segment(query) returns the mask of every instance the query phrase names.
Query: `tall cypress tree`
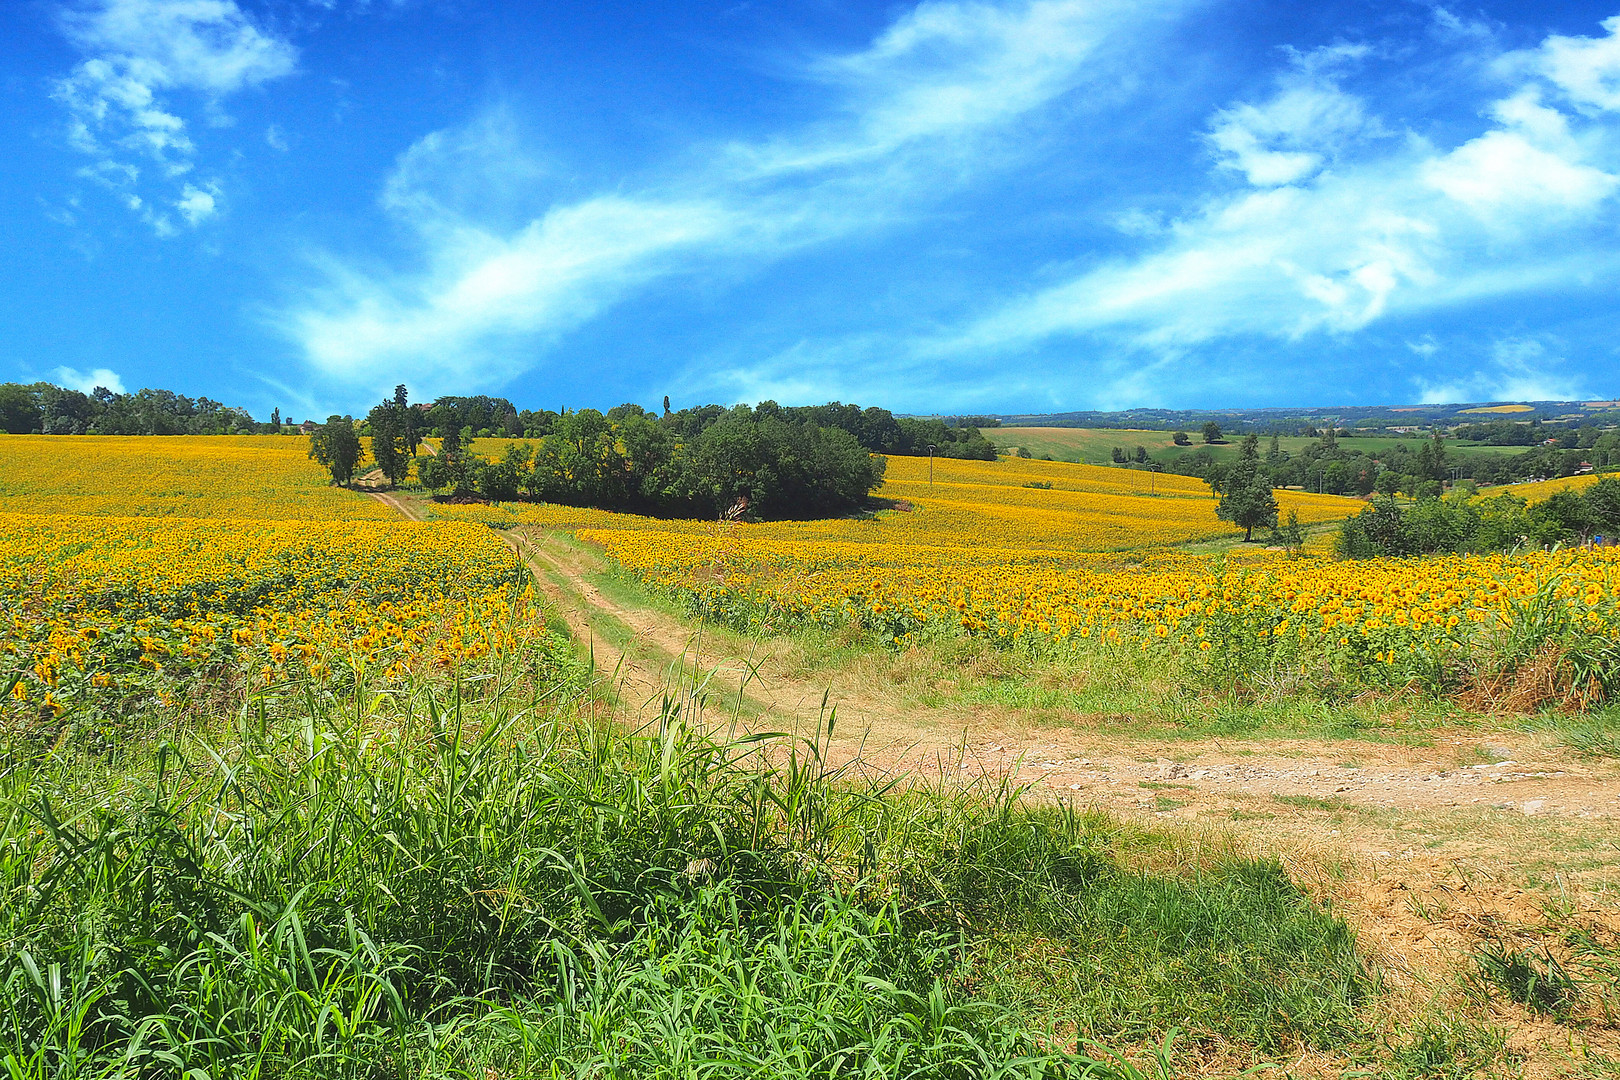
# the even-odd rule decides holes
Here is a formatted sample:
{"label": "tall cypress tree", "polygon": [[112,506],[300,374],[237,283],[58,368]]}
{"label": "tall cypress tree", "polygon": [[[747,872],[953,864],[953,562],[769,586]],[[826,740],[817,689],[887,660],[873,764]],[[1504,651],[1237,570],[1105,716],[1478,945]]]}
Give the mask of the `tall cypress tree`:
{"label": "tall cypress tree", "polygon": [[407,386],[399,384],[395,387],[391,404],[396,414],[398,430],[408,453],[415,458],[421,439],[417,411],[409,406]]}

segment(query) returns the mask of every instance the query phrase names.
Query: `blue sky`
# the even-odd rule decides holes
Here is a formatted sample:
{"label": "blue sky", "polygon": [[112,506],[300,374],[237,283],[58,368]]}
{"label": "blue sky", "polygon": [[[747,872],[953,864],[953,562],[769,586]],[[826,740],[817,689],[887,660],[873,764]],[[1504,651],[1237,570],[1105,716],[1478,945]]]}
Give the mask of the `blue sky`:
{"label": "blue sky", "polygon": [[851,400],[906,411],[998,411],[1602,397],[1620,395],[1620,0],[1594,4],[1269,3],[1258,0],[1023,0],[872,4],[827,0],[563,4],[417,0],[12,0],[0,5],[0,129],[8,149],[0,189],[0,380],[164,387],[300,417],[363,408],[403,380],[417,397],[487,391],[529,406]]}

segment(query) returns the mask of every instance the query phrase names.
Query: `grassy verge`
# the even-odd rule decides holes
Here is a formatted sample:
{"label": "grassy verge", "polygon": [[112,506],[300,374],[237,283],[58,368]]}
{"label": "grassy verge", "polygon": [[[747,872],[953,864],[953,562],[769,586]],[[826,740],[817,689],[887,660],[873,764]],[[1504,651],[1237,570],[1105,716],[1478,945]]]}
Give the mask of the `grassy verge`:
{"label": "grassy verge", "polygon": [[[1511,722],[1471,714],[1447,698],[1421,692],[1349,693],[1290,672],[1239,684],[1223,682],[1158,652],[1078,640],[1055,642],[1031,639],[1011,645],[948,633],[923,635],[900,648],[872,633],[807,627],[792,633],[751,635],[708,623],[703,632],[738,655],[770,657],[766,666],[794,679],[834,687],[834,698],[846,693],[886,695],[903,711],[935,710],[948,714],[981,714],[988,711],[1036,726],[1092,727],[1122,739],[1297,738],[1426,744],[1441,732],[1484,730]],[[652,607],[676,618],[681,614],[670,600],[651,594],[626,573],[608,571],[592,579],[622,603]]]}
{"label": "grassy verge", "polygon": [[1175,840],[1068,807],[1025,803],[1010,786],[887,788],[825,770],[814,743],[716,742],[673,722],[639,735],[593,725],[555,701],[489,689],[448,698],[428,692],[363,703],[288,699],[198,735],[100,757],[8,747],[0,788],[1,1059],[11,1077],[537,1075],[966,1077],[1116,1075],[1088,1039],[1124,1047],[1159,1041],[1173,1027],[1255,1059],[1301,1045],[1330,1049],[1367,1036],[1360,1010],[1374,989],[1346,927],[1299,892],[1276,865],[1216,851],[1191,858]]}

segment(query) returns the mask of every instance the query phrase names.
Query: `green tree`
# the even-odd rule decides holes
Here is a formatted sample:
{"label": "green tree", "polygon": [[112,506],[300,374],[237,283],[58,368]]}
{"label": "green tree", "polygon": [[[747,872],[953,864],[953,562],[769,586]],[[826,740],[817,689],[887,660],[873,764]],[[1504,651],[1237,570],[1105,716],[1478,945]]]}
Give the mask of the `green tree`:
{"label": "green tree", "polygon": [[476,487],[478,466],[465,447],[461,428],[453,424],[443,430],[439,452],[418,461],[418,474],[424,486],[434,491],[449,489],[453,495],[472,491]]}
{"label": "green tree", "polygon": [[1596,523],[1590,502],[1572,489],[1566,488],[1553,493],[1546,499],[1529,507],[1528,516],[1536,528],[1535,537],[1544,544],[1561,543],[1576,540],[1584,541],[1593,534]]}
{"label": "green tree", "polygon": [[1119,464],[1124,464],[1127,460],[1126,453],[1123,447],[1112,447],[1112,462]]}
{"label": "green tree", "polygon": [[1149,456],[1148,452],[1144,446],[1139,445],[1135,447],[1133,455],[1133,460],[1138,463],[1145,463],[1149,460]]}
{"label": "green tree", "polygon": [[1620,535],[1620,478],[1606,477],[1599,480],[1584,492],[1594,530],[1610,538]]}
{"label": "green tree", "polygon": [[1220,442],[1223,437],[1223,432],[1219,424],[1212,420],[1206,422],[1202,427],[1202,435],[1203,439],[1206,444],[1212,444]]}
{"label": "green tree", "polygon": [[1475,550],[1489,552],[1509,550],[1531,539],[1536,527],[1530,520],[1524,500],[1511,494],[1503,494],[1482,499],[1476,504],[1479,521],[1472,545]]}
{"label": "green tree", "polygon": [[1304,528],[1299,521],[1295,510],[1290,509],[1285,524],[1273,526],[1272,540],[1274,544],[1283,547],[1289,555],[1297,555],[1302,552],[1305,540]]}
{"label": "green tree", "polygon": [[1258,452],[1258,436],[1251,434],[1244,439],[1238,459],[1222,482],[1222,493],[1217,508],[1217,517],[1245,529],[1245,542],[1251,541],[1254,528],[1264,526],[1276,527],[1279,509],[1268,478],[1261,469]]}
{"label": "green tree", "polygon": [[396,412],[400,435],[403,440],[406,451],[414,458],[417,454],[421,440],[421,426],[419,422],[419,412],[411,407],[409,403],[407,387],[403,384],[398,384],[394,389],[391,403]]}
{"label": "green tree", "polygon": [[330,471],[333,483],[347,486],[352,480],[357,466],[364,456],[364,451],[352,421],[341,416],[332,415],[312,432],[310,438],[309,457]]}
{"label": "green tree", "polygon": [[41,421],[41,412],[34,392],[27,386],[15,383],[0,384],[0,428],[11,434],[28,434],[38,429]]}
{"label": "green tree", "polygon": [[1343,521],[1336,539],[1336,550],[1340,557],[1359,559],[1390,555],[1409,555],[1402,513],[1391,497],[1381,496],[1372,500],[1371,504],[1359,514]]}
{"label": "green tree", "polygon": [[1190,445],[1190,437],[1186,431],[1179,431],[1174,432],[1172,437],[1174,445],[1181,446],[1186,446]]}
{"label": "green tree", "polygon": [[508,443],[501,459],[485,464],[477,471],[476,482],[480,493],[496,501],[510,501],[518,498],[521,490],[530,480],[533,468],[532,463],[534,450],[531,446]]}
{"label": "green tree", "polygon": [[371,434],[371,451],[377,465],[391,484],[398,485],[408,473],[409,461],[403,423],[404,417],[392,402],[385,401],[372,409],[368,417]]}

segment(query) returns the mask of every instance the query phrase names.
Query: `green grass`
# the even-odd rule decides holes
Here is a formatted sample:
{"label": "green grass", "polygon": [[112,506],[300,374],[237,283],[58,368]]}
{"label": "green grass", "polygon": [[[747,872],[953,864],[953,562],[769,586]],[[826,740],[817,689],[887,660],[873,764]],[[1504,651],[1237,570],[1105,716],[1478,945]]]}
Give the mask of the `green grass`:
{"label": "green grass", "polygon": [[1407,690],[1397,695],[1364,694],[1365,685],[1334,686],[1333,680],[1286,671],[1263,674],[1240,687],[1224,683],[1172,654],[1075,639],[1059,642],[1031,640],[1010,644],[946,633],[928,636],[901,650],[858,634],[807,627],[786,637],[793,675],[810,681],[834,683],[840,679],[868,690],[881,687],[904,707],[951,711],[1012,713],[1031,725],[1094,725],[1122,739],[1300,737],[1379,743],[1428,744],[1436,731],[1474,724],[1442,696]]}
{"label": "green grass", "polygon": [[263,699],[214,731],[123,746],[110,757],[8,744],[0,777],[1,1059],[9,1077],[281,1076],[362,1077],[499,1075],[1048,1077],[1116,1074],[1058,1046],[1095,1037],[1122,1047],[1161,1041],[1173,1027],[1243,1045],[1255,1056],[1367,1037],[1359,1012],[1374,991],[1347,927],[1298,891],[1276,864],[1221,854],[1186,859],[1177,840],[1066,806],[1030,803],[1010,786],[900,788],[826,770],[815,742],[712,741],[680,721],[695,699],[673,692],[660,729],[634,734],[588,722],[563,702],[582,700],[578,687],[525,692],[486,683],[447,698],[428,690],[370,701]]}
{"label": "green grass", "polygon": [[1594,757],[1620,758],[1620,708],[1612,705],[1603,709],[1581,713],[1550,711],[1527,719],[1525,723],[1529,729],[1546,732],[1560,743],[1585,756]]}

